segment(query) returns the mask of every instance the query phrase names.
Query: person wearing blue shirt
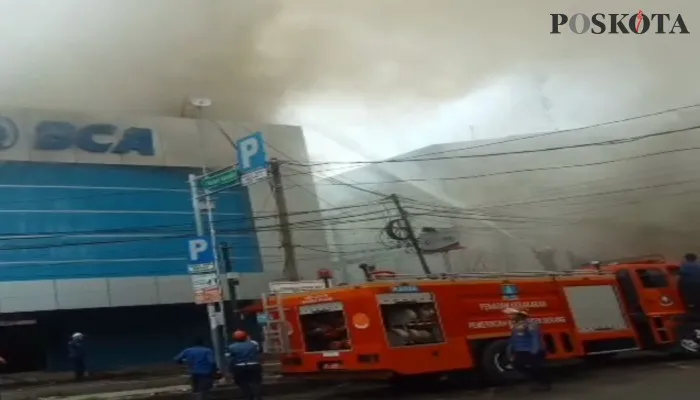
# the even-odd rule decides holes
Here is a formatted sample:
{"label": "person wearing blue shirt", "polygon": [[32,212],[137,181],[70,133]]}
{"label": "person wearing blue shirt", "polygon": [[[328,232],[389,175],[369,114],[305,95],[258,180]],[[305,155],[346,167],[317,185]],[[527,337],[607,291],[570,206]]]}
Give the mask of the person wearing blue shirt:
{"label": "person wearing blue shirt", "polygon": [[68,343],[68,354],[71,362],[75,380],[79,381],[84,378],[86,371],[86,361],[85,363],[86,353],[84,341],[84,334],[77,332],[72,335],[71,339]]}
{"label": "person wearing blue shirt", "polygon": [[700,265],[697,260],[697,255],[693,253],[689,253],[684,256],[684,261],[680,266],[678,286],[682,298],[689,312],[694,313],[700,313]]}
{"label": "person wearing blue shirt", "polygon": [[186,365],[189,371],[191,378],[192,392],[197,395],[201,399],[207,399],[212,388],[217,370],[214,354],[212,350],[204,345],[203,339],[196,339],[192,346],[185,349],[174,358],[175,362]]}
{"label": "person wearing blue shirt", "polygon": [[509,346],[509,350],[514,368],[525,376],[533,381],[537,384],[532,390],[549,390],[551,387],[551,381],[546,366],[546,351],[540,326],[537,322],[530,320],[527,311],[509,308],[503,311],[512,317],[512,331]]}
{"label": "person wearing blue shirt", "polygon": [[241,390],[246,400],[261,400],[262,373],[262,369],[260,357],[261,350],[258,343],[249,339],[248,334],[243,331],[239,330],[234,332],[233,337],[234,342],[229,346],[227,354],[229,362],[229,371],[232,375],[236,384]]}

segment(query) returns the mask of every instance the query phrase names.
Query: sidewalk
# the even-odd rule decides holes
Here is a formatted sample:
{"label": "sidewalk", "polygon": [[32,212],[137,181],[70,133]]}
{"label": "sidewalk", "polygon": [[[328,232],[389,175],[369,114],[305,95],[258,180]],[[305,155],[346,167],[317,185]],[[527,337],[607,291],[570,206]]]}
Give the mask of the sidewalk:
{"label": "sidewalk", "polygon": [[[181,367],[169,365],[149,367],[148,369],[108,372],[97,374],[82,382],[74,382],[71,375],[67,373],[38,373],[9,375],[1,378],[0,387],[3,400],[17,400],[45,398],[71,398],[71,396],[88,396],[83,398],[96,398],[95,394],[114,394],[110,398],[123,398],[129,392],[159,393],[164,392],[171,393],[185,391],[189,388],[189,377]],[[265,382],[267,386],[274,386],[279,383],[290,384],[289,380],[282,379],[279,375],[279,363],[265,363],[265,369],[266,373]]]}
{"label": "sidewalk", "polygon": [[[24,397],[13,394],[3,394],[3,400],[75,400],[180,400],[191,399],[190,389],[189,385],[176,385],[149,389],[139,389],[66,396],[41,397],[34,394]],[[275,396],[299,393],[308,393],[336,386],[338,384],[330,385],[328,383],[295,381],[279,378],[270,378],[264,384],[263,392],[267,396]],[[212,394],[212,400],[224,399],[228,400],[242,397],[238,388],[230,384],[217,386]]]}

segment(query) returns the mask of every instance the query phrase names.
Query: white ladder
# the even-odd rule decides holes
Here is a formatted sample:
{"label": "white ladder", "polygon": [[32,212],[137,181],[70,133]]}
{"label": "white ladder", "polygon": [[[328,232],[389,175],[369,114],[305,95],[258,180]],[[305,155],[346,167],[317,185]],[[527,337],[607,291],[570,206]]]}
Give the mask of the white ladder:
{"label": "white ladder", "polygon": [[375,280],[380,281],[411,280],[440,280],[483,279],[529,278],[553,277],[551,278],[561,277],[600,275],[612,274],[606,271],[586,270],[570,270],[566,271],[551,272],[549,271],[529,271],[507,272],[479,272],[457,273],[418,274],[397,274],[393,276],[387,276],[375,277]]}
{"label": "white ladder", "polygon": [[263,327],[264,347],[265,352],[271,354],[286,354],[290,352],[290,348],[288,326],[285,316],[285,308],[283,302],[283,298],[281,293],[276,293],[272,295],[262,294],[262,299],[263,311],[266,315],[267,319]]}

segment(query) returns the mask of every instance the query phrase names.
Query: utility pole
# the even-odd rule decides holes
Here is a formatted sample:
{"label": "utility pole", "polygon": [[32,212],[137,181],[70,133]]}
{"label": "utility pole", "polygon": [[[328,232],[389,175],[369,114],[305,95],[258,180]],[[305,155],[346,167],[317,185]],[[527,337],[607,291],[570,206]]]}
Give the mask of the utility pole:
{"label": "utility pole", "polygon": [[[217,310],[217,304],[210,303],[206,305],[210,324],[210,329],[212,344],[214,349],[217,365],[222,372],[225,367],[225,358],[223,348],[223,337],[224,333],[222,328],[219,323],[219,315],[223,315],[223,310]],[[195,222],[197,236],[205,236],[204,224],[201,213],[200,205],[199,192],[197,182],[197,177],[193,174],[189,174],[189,182],[192,198],[192,204]],[[210,199],[207,195],[206,199],[208,208]]]}
{"label": "utility pole", "polygon": [[407,213],[402,206],[397,195],[392,193],[389,197],[394,204],[405,227],[407,232],[407,237],[409,241],[414,249],[419,259],[422,268],[426,274],[430,274],[431,272],[414,232]]}
{"label": "utility pole", "polygon": [[233,267],[230,254],[231,250],[228,243],[223,242],[220,246],[222,263],[224,267],[223,273],[225,274],[230,298],[228,310],[224,309],[228,317],[227,319],[229,332],[237,330],[239,325],[237,315],[238,304],[237,293],[237,286],[239,283],[238,278],[230,276],[233,272]]}
{"label": "utility pole", "polygon": [[273,194],[277,208],[280,227],[281,243],[284,253],[284,267],[283,271],[286,278],[291,281],[299,281],[300,279],[297,267],[295,251],[289,219],[289,215],[286,201],[280,168],[280,162],[277,158],[272,158],[269,163],[270,167],[270,172],[272,179],[272,186]]}

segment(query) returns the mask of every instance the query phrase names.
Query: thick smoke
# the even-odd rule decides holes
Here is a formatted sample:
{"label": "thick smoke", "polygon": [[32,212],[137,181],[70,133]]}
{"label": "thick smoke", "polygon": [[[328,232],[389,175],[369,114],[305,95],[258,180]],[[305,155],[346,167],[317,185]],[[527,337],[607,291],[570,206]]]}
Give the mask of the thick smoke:
{"label": "thick smoke", "polygon": [[[226,119],[274,121],[308,126],[317,135],[349,138],[342,146],[371,157],[386,157],[433,143],[499,136],[573,126],[643,113],[696,101],[695,73],[700,65],[700,58],[691,52],[693,36],[550,35],[550,12],[637,12],[639,3],[633,0],[578,2],[555,0],[521,2],[462,0],[299,1],[273,0],[0,0],[2,63],[0,67],[0,102],[6,105],[86,110],[97,109],[153,114],[178,115],[186,95],[204,95],[215,100],[208,116]],[[698,7],[695,1],[666,1],[662,7],[648,12],[685,13],[692,33],[695,28],[691,17]],[[342,155],[312,143],[312,151],[337,159]]]}

